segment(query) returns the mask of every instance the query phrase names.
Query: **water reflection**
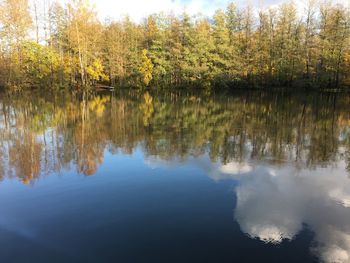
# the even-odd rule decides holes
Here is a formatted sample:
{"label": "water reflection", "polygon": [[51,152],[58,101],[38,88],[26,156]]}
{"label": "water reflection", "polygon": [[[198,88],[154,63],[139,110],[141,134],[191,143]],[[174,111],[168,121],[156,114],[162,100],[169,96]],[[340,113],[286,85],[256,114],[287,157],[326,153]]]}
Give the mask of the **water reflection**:
{"label": "water reflection", "polygon": [[17,95],[2,94],[0,121],[0,178],[17,178],[25,184],[33,184],[43,176],[52,173],[72,169],[87,176],[93,176],[104,161],[105,152],[130,154],[140,148],[147,157],[146,162],[151,168],[184,162],[190,159],[203,168],[214,181],[233,179],[239,182],[235,192],[237,199],[235,218],[243,231],[251,237],[269,243],[278,244],[286,239],[291,240],[306,226],[316,233],[311,251],[326,262],[350,262],[350,182],[348,172],[350,168],[350,114],[349,107],[350,97],[346,94],[321,93],[300,95],[285,93],[246,92],[229,95],[202,94],[178,92],[153,93],[137,91],[114,93],[67,94],[63,93],[47,96],[40,96],[34,93]]}
{"label": "water reflection", "polygon": [[241,183],[236,189],[237,201],[235,217],[244,232],[253,238],[257,238],[265,242],[280,243],[284,239],[292,240],[302,229],[305,224],[315,233],[314,244],[312,251],[319,256],[326,262],[349,262],[350,256],[350,211],[349,207],[350,195],[350,180],[344,172],[346,166],[344,162],[339,162],[337,168],[328,167],[311,170],[300,170],[292,166],[276,168],[271,168],[261,165],[254,167],[254,172],[244,174],[233,172],[232,176]]}

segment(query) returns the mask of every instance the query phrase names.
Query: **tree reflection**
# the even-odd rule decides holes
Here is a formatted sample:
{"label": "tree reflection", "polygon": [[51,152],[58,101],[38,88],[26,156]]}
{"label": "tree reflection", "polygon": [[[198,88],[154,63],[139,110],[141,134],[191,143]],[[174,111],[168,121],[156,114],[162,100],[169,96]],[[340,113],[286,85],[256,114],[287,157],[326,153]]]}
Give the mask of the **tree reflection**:
{"label": "tree reflection", "polygon": [[211,95],[193,92],[159,92],[155,93],[136,91],[121,92],[117,94],[107,93],[90,93],[78,94],[58,93],[47,97],[33,93],[22,95],[14,95],[2,94],[1,102],[2,108],[0,119],[0,155],[1,161],[0,176],[16,176],[25,183],[29,183],[44,174],[56,172],[74,165],[78,172],[92,176],[103,162],[105,149],[113,153],[120,151],[130,154],[139,146],[145,154],[166,160],[176,158],[185,160],[190,156],[197,156],[208,153],[212,161],[227,164],[231,162],[241,163],[251,160],[258,160],[277,165],[291,163],[298,168],[315,168],[321,166],[335,165],[340,160],[345,160],[350,171],[350,113],[348,109],[350,98],[347,94],[323,93],[304,94],[300,95],[286,92],[245,92],[228,95]]}
{"label": "tree reflection", "polygon": [[12,144],[9,150],[9,162],[10,166],[14,171],[16,175],[24,184],[28,184],[40,175],[42,146],[37,140],[33,134],[29,133],[21,134],[21,138],[16,138],[10,143]]}

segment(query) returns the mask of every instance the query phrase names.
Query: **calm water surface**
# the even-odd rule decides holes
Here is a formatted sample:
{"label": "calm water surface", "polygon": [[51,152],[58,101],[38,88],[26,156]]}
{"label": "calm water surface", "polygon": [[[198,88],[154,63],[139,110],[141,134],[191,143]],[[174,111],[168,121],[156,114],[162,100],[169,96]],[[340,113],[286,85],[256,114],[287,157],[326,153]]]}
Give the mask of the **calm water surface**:
{"label": "calm water surface", "polygon": [[110,93],[104,92],[74,96],[64,93],[42,96],[35,94],[0,95],[0,262],[178,262],[350,262],[350,94],[330,93],[292,94],[288,93],[242,92],[229,95],[175,92],[151,92],[132,91]]}

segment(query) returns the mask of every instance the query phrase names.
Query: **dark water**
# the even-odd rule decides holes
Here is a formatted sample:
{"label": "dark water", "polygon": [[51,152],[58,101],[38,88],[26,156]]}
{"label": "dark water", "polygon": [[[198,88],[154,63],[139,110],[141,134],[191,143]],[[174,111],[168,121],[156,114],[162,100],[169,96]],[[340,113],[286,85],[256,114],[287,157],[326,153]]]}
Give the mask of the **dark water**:
{"label": "dark water", "polygon": [[12,95],[2,94],[0,101],[0,262],[182,262],[350,262],[350,94],[329,93],[293,94],[287,93],[243,92],[232,94],[217,94],[173,92],[152,93],[132,91],[124,92],[71,95],[63,93],[40,96],[33,93]]}

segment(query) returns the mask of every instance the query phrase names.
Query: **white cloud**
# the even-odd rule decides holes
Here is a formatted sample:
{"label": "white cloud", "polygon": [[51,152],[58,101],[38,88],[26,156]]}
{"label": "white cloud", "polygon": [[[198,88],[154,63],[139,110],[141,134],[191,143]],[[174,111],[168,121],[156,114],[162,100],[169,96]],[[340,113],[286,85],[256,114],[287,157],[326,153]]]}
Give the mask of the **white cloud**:
{"label": "white cloud", "polygon": [[180,12],[183,7],[179,1],[165,0],[149,0],[145,1],[135,0],[112,1],[104,0],[100,0],[95,4],[99,12],[101,18],[109,17],[114,18],[119,18],[124,15],[129,15],[132,20],[138,21],[150,14],[155,13],[162,12],[168,12],[172,11],[176,13]]}
{"label": "white cloud", "polygon": [[[162,12],[169,13],[180,14],[185,11],[192,15],[198,13],[202,13],[206,15],[211,15],[216,7],[223,7],[228,2],[224,0],[209,1],[205,0],[191,0],[187,1],[181,0],[146,0],[148,1],[140,0],[117,0],[113,1],[109,0],[89,0],[95,6],[101,20],[108,18],[119,19],[127,14],[134,22],[140,22],[144,18],[151,14]],[[70,0],[60,0],[61,3],[66,3]]]}
{"label": "white cloud", "polygon": [[[185,10],[192,15],[200,13],[209,16],[213,15],[216,9],[225,8],[229,2],[233,2],[230,0],[146,0],[90,0],[90,2],[95,6],[101,20],[108,18],[118,19],[126,15],[127,15],[134,21],[139,22],[144,18],[151,14],[162,12],[180,14]],[[234,2],[238,7],[243,7],[249,4],[257,8],[261,7],[274,6],[287,1],[285,0],[267,0],[263,1],[259,0],[253,0],[249,1],[241,0],[236,0]],[[348,0],[333,0],[334,3],[342,3],[345,5],[349,5],[350,1]],[[295,0],[298,6],[302,6],[306,2],[303,0]],[[58,0],[62,3],[68,2],[70,0]]]}
{"label": "white cloud", "polygon": [[315,233],[315,245],[311,250],[325,262],[350,263],[350,185],[350,181],[345,170],[345,163],[340,162],[336,168],[318,168],[314,170],[298,170],[292,167],[276,168],[272,170],[263,166],[256,167],[255,172],[243,176],[238,174],[234,177],[241,182],[236,190],[237,198],[237,205],[235,211],[235,217],[243,232],[254,238],[258,238],[264,242],[279,243],[284,239],[291,240],[300,232],[304,223]]}
{"label": "white cloud", "polygon": [[238,174],[248,173],[253,170],[252,166],[247,163],[243,162],[244,163],[232,162],[230,163],[229,163],[220,167],[220,170],[222,173],[229,174],[233,175]]}

